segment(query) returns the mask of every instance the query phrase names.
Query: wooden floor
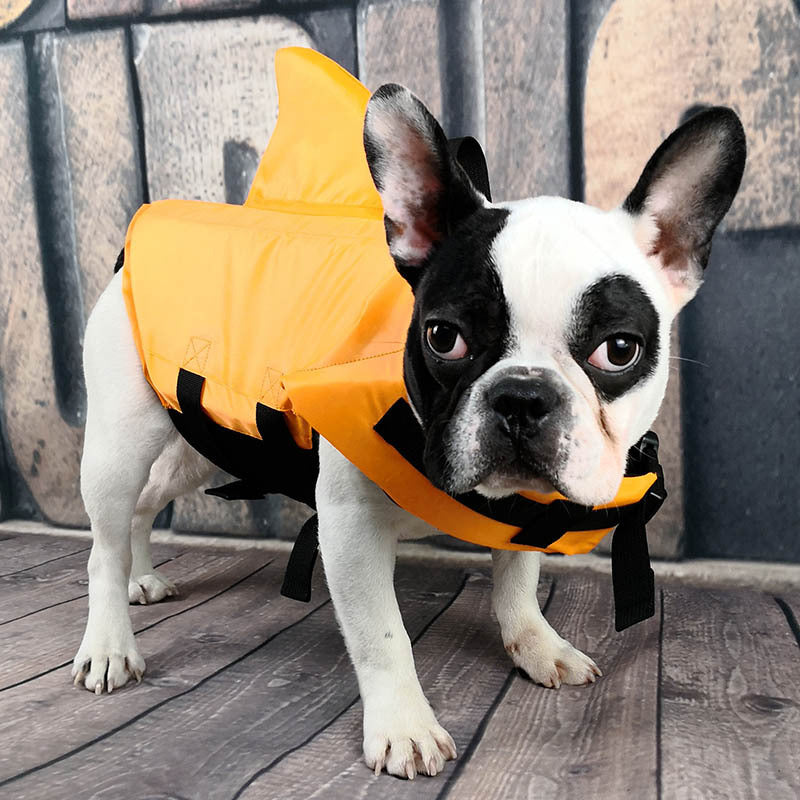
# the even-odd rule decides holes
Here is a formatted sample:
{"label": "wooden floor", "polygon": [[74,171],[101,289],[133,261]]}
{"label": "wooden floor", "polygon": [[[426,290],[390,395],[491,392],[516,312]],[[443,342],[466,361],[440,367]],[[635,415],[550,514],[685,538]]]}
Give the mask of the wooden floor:
{"label": "wooden floor", "polygon": [[440,776],[407,782],[369,772],[360,758],[360,708],[355,680],[320,575],[308,606],[278,595],[285,558],[265,551],[227,551],[158,546],[155,553],[163,571],[179,583],[181,597],[158,605],[132,607],[135,631],[149,669],[142,684],[100,697],[70,686],[69,667],[86,619],[86,541],[17,534],[0,538],[0,796],[4,798],[187,798],[194,799],[406,798],[703,798],[800,798],[800,592],[777,597],[745,590],[708,590],[670,584],[660,586],[656,617],[619,635],[613,629],[609,578],[587,573],[543,579],[540,594],[549,620],[562,634],[597,660],[606,674],[595,686],[546,690],[513,672],[490,612],[490,581],[485,573],[433,565],[399,564],[396,582],[422,685],[442,724],[452,733],[461,754]]}

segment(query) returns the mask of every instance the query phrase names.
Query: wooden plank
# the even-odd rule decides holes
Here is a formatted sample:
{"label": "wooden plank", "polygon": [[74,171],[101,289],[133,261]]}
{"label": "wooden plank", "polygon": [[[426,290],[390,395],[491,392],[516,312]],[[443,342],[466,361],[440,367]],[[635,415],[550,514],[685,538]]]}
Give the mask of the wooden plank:
{"label": "wooden plank", "polygon": [[800,648],[782,610],[771,596],[743,590],[705,590],[670,586],[664,590],[662,717],[661,755],[663,796],[680,800],[699,797],[724,800],[763,798],[793,800],[800,795]]}
{"label": "wooden plank", "polygon": [[[86,596],[88,583],[87,573],[88,549],[53,560],[44,564],[19,571],[10,575],[0,576],[0,625],[4,624],[44,609]],[[165,562],[179,555],[181,551],[179,547],[156,544],[151,548],[155,566],[159,567]]]}
{"label": "wooden plank", "polygon": [[527,0],[483,0],[483,54],[486,118],[486,150],[493,193],[496,200],[517,199],[541,194],[565,196],[569,194],[569,144],[567,76],[567,4],[560,0],[541,0],[533,4]]}
{"label": "wooden plank", "polygon": [[274,69],[274,53],[283,46],[313,46],[308,34],[297,25],[283,18],[266,16],[255,19],[239,18],[212,21],[138,25],[133,27],[135,63],[142,99],[150,197],[154,200],[166,197],[180,197],[222,202],[226,197],[224,154],[226,142],[244,143],[260,157],[277,120],[277,98]]}
{"label": "wooden plank", "polygon": [[518,798],[609,798],[632,797],[644,799],[656,797],[659,609],[653,619],[618,634],[614,632],[610,581],[607,577],[586,575],[567,578],[557,577],[547,617],[558,632],[597,661],[606,676],[590,687],[563,686],[555,691],[542,688],[519,676],[513,677],[507,692],[494,710],[470,758],[461,762],[447,788],[446,797],[514,800]]}
{"label": "wooden plank", "polygon": [[[173,197],[240,203],[244,200],[258,164],[278,117],[274,67],[275,51],[284,46],[314,46],[309,34],[297,24],[281,17],[265,16],[255,19],[240,18],[197,22],[137,25],[133,27],[134,59],[142,101],[150,199]],[[257,504],[240,501],[229,503],[204,495],[200,489],[174,501],[172,524],[176,530],[212,533],[263,534],[275,535],[285,514],[290,514],[294,506],[275,497]],[[292,537],[298,532],[301,523],[289,527]],[[218,487],[226,478],[209,482]]]}
{"label": "wooden plank", "polygon": [[[485,574],[473,573],[455,602],[426,631],[414,648],[415,663],[422,687],[440,722],[454,738],[461,758],[465,756],[482,720],[506,681],[513,667],[503,648],[496,621],[491,615],[491,582]],[[306,745],[288,755],[255,779],[240,796],[248,800],[301,800],[313,796],[357,799],[386,797],[386,782],[370,780],[361,753],[362,705],[358,703]],[[391,783],[391,798],[436,798],[458,762],[449,762],[438,779]],[[541,604],[546,603],[552,581],[545,577],[540,581],[539,596]]]}
{"label": "wooden plank", "polygon": [[616,0],[601,25],[590,58],[586,82],[584,128],[587,201],[607,208],[619,204],[632,188],[648,158],[688,108],[697,103],[721,103],[735,107],[748,134],[748,172],[724,225],[737,230],[795,224],[800,215],[800,194],[796,190],[797,165],[800,161],[800,75],[796,60],[800,45],[800,14],[793,0],[764,0],[758,3],[744,3],[739,0],[679,0],[643,3],[638,0]]}
{"label": "wooden plank", "polygon": [[[129,219],[141,199],[135,128],[124,34],[119,30],[76,34],[42,34],[34,38],[29,65],[34,77],[28,97],[22,63],[12,86],[5,86],[4,68],[0,66],[0,92],[5,99],[0,117],[0,156],[14,213],[0,214],[0,328],[5,332],[0,354],[9,460],[17,489],[11,504],[36,507],[47,520],[76,527],[87,523],[79,490],[79,465],[85,404],[80,352],[86,313],[109,278]],[[31,167],[30,152],[35,156],[36,170]],[[29,100],[35,113],[27,118]],[[48,307],[47,294],[55,301]]]}
{"label": "wooden plank", "polygon": [[[345,710],[358,697],[355,677],[329,603],[191,689],[92,745],[26,777],[8,787],[22,795],[72,799],[90,786],[96,795],[117,794],[122,786],[136,785],[139,796],[158,795],[229,799],[255,772],[294,748]],[[462,572],[400,565],[397,575],[398,589],[405,599],[405,621],[411,635],[416,636],[446,606],[463,582]]]}
{"label": "wooden plank", "polygon": [[439,54],[440,17],[438,0],[360,0],[357,12],[357,36],[360,79],[372,92],[385,83],[397,83],[405,85],[421,99],[436,118],[441,121],[443,116],[441,69]]}
{"label": "wooden plank", "polygon": [[38,536],[26,534],[10,534],[2,533],[0,537],[0,576],[6,576],[75,554],[87,551],[92,546],[88,540],[79,538],[63,538],[44,535]]}
{"label": "wooden plank", "polygon": [[277,594],[288,557],[281,556],[246,579],[206,602],[156,624],[137,636],[140,648],[147,655],[148,669],[140,685],[97,698],[82,690],[70,687],[69,665],[2,693],[3,716],[0,720],[0,734],[8,745],[0,755],[0,783],[49,762],[102,737],[176,696],[183,694],[313,611],[329,599],[321,569],[316,571],[311,604],[297,603]]}
{"label": "wooden plank", "polygon": [[[86,600],[79,598],[7,624],[0,627],[0,650],[4,655],[0,665],[0,691],[69,663],[78,647],[86,622]],[[163,573],[178,584],[180,597],[152,605],[131,605],[130,611],[135,632],[204,602],[260,567],[273,556],[264,551],[241,551],[228,554],[204,551],[190,551],[164,565]]]}

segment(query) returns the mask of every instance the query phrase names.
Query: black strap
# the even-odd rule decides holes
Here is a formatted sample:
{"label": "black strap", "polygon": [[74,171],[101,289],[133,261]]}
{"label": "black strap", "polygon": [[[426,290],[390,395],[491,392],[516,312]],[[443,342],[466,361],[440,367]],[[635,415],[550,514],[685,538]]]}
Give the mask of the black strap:
{"label": "black strap", "polygon": [[612,544],[612,576],[615,610],[615,629],[620,631],[651,617],[655,614],[655,594],[654,575],[650,562],[646,531],[646,524],[660,508],[667,496],[662,468],[658,460],[658,436],[651,430],[630,450],[628,468],[638,470],[640,474],[655,472],[657,479],[639,503],[622,509],[622,518],[613,535]]}
{"label": "black strap", "polygon": [[283,596],[303,602],[310,602],[311,596],[311,581],[318,553],[318,517],[315,513],[303,525],[296,539],[286,568],[281,592]]}
{"label": "black strap", "polygon": [[449,139],[448,146],[450,153],[460,164],[475,187],[485,196],[487,200],[491,201],[491,195],[487,164],[484,153],[479,142],[471,136]]}
{"label": "black strap", "polygon": [[[613,527],[620,521],[620,508],[596,509],[561,499],[546,505],[517,495],[499,499],[489,499],[473,491],[458,495],[454,499],[482,516],[521,529],[511,540],[515,544],[545,548],[559,539],[569,530],[600,530]],[[407,402],[400,398],[385,414],[374,427],[376,432],[416,469],[424,475],[423,453],[425,445],[423,433]],[[629,469],[627,475],[638,474]]]}

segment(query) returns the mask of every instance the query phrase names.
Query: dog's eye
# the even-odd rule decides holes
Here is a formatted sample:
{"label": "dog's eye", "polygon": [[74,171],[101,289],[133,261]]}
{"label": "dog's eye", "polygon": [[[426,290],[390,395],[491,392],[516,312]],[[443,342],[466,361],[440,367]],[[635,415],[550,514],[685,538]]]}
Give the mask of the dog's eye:
{"label": "dog's eye", "polygon": [[638,340],[628,334],[614,334],[600,344],[588,359],[588,363],[605,372],[620,372],[634,365],[639,359],[642,351],[642,347]]}
{"label": "dog's eye", "polygon": [[468,355],[468,347],[462,336],[456,328],[444,323],[433,323],[427,326],[426,335],[426,340],[429,347],[434,354],[445,360],[459,360]]}

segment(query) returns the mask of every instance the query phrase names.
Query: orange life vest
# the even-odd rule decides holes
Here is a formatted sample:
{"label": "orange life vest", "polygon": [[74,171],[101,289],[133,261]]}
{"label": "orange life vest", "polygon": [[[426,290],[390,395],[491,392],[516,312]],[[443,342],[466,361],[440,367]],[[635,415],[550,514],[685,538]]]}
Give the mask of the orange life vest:
{"label": "orange life vest", "polygon": [[[262,439],[261,411],[280,412],[296,447],[309,451],[317,431],[401,506],[442,532],[482,546],[573,554],[591,551],[620,518],[618,510],[637,505],[654,485],[658,471],[645,466],[642,474],[625,477],[615,501],[582,514],[560,494],[525,493],[508,505],[508,513],[492,513],[504,503],[452,497],[433,487],[405,447],[407,436],[390,436],[398,426],[413,438],[403,383],[403,350],[413,306],[412,292],[393,266],[385,238],[381,200],[374,187],[362,147],[362,128],[369,92],[334,62],[311,50],[290,48],[278,52],[276,66],[280,103],[279,119],[244,206],[167,199],[140,208],[130,225],[124,251],[123,290],[136,344],[148,380],[167,409],[181,413],[179,377],[194,376],[197,401],[208,419],[217,426],[255,440]],[[538,511],[565,507],[561,529],[543,539],[535,534]]]}

